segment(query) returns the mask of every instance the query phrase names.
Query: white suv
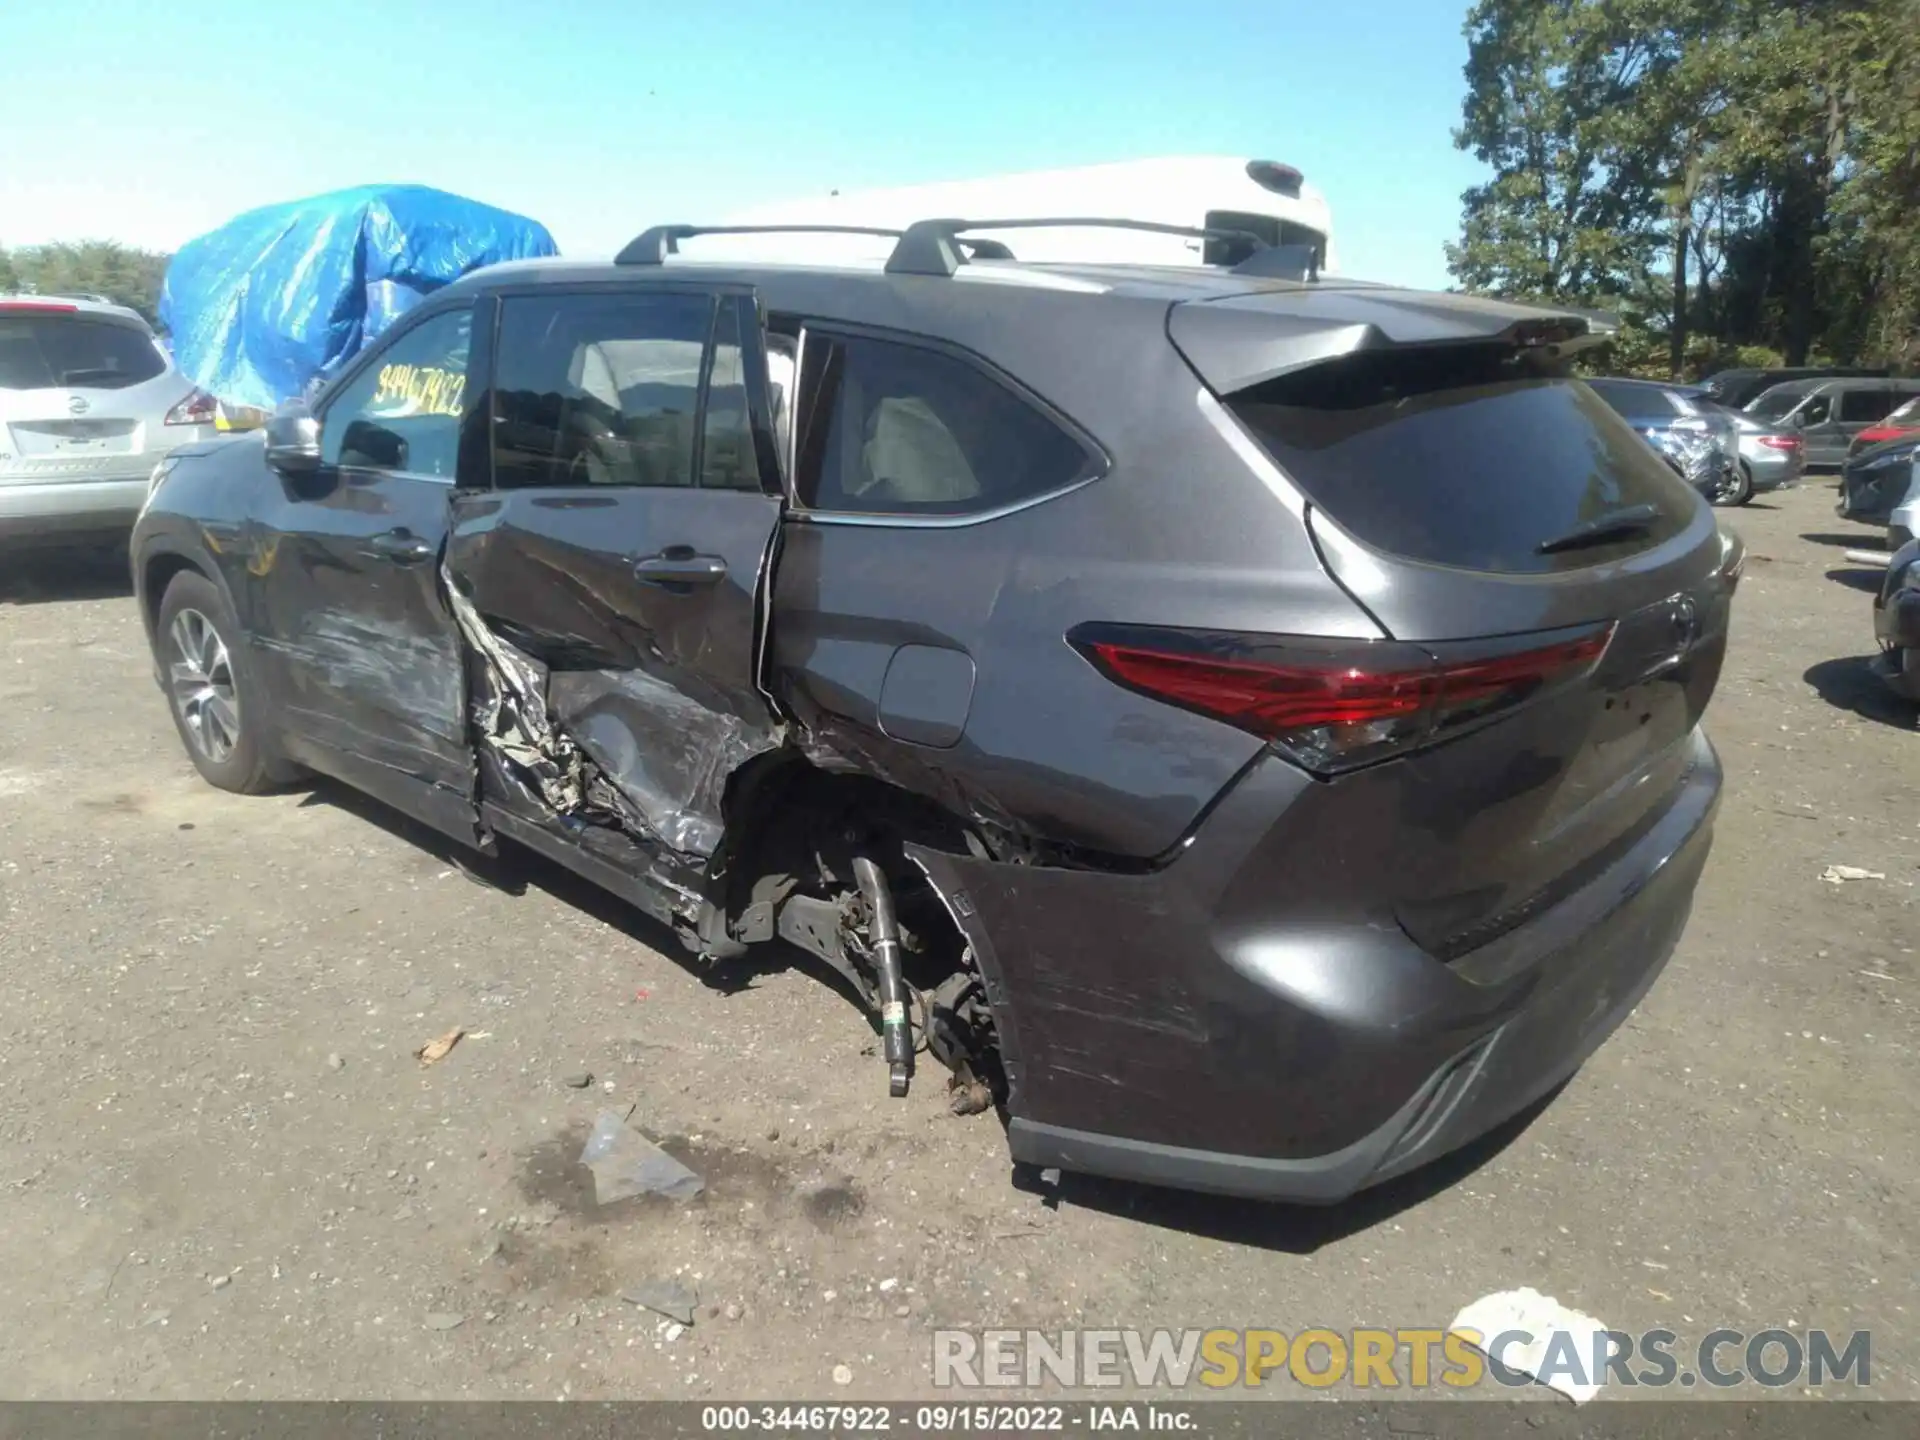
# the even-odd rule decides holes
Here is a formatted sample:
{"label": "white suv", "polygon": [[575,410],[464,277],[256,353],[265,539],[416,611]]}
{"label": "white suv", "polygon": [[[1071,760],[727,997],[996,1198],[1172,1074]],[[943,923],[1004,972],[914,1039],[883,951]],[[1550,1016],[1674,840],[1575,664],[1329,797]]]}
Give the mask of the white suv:
{"label": "white suv", "polygon": [[162,456],[175,445],[212,438],[216,432],[216,402],[180,375],[144,320],[135,311],[94,298],[0,295],[0,546],[119,541],[129,532],[146,496],[149,477]]}

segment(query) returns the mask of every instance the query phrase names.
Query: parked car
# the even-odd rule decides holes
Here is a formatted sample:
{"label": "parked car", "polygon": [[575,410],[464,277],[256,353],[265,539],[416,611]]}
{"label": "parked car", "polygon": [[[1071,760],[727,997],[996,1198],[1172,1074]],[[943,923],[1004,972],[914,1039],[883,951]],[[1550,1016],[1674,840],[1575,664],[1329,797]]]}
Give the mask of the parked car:
{"label": "parked car", "polygon": [[1904,438],[1883,442],[1849,459],[1843,468],[1836,511],[1843,518],[1870,524],[1892,526],[1894,511],[1914,497],[1916,457],[1920,457],[1920,432]]}
{"label": "parked car", "polygon": [[1867,449],[1890,440],[1920,433],[1920,394],[1902,404],[1883,419],[1856,434],[1850,443],[1848,453],[1850,459]]}
{"label": "parked car", "polygon": [[1874,628],[1880,651],[1872,668],[1898,696],[1920,703],[1920,540],[1913,538],[1915,527],[1920,525],[1920,499],[1901,507],[1907,539],[1891,556],[1881,586],[1874,599]]}
{"label": "parked car", "polygon": [[1851,439],[1920,393],[1920,379],[1819,379],[1788,382],[1771,388],[1744,407],[1751,416],[1800,434],[1805,442],[1807,467],[1838,467],[1846,460]]}
{"label": "parked car", "polygon": [[1742,483],[1734,503],[1744,504],[1752,495],[1797,486],[1805,471],[1805,443],[1800,435],[1741,411],[1726,411],[1735,428]]}
{"label": "parked car", "polygon": [[1289,256],[1260,250],[1234,269],[1045,265],[966,257],[964,220],[911,225],[883,265],[703,264],[693,227],[649,230],[610,263],[540,261],[490,266],[429,296],[316,396],[247,435],[175,453],[135,531],[134,577],[159,679],[191,762],[212,785],[252,793],[308,769],[341,778],[471,846],[527,845],[628,898],[705,961],[781,936],[829,964],[880,1018],[889,1089],[905,1090],[920,1047],[949,1070],[955,1109],[1002,1104],[1015,1161],[1223,1192],[1329,1202],[1451,1150],[1559,1085],[1640,1000],[1675,946],[1708,850],[1722,772],[1700,722],[1719,675],[1743,548],[1567,365],[1590,335],[1586,318],[1470,297],[1286,277]]}
{"label": "parked car", "polygon": [[0,296],[0,543],[11,547],[124,540],[147,493],[149,476],[162,456],[174,446],[214,435],[215,402],[179,375],[144,319],[129,309],[92,297]]}
{"label": "parked car", "polygon": [[1607,377],[1588,381],[1593,391],[1664,456],[1678,473],[1713,504],[1745,504],[1753,492],[1751,473],[1740,465],[1739,431],[1729,412],[1696,389],[1666,383],[1627,378]]}
{"label": "parked car", "polygon": [[1769,388],[1784,382],[1809,379],[1885,377],[1891,373],[1885,368],[1831,367],[1776,367],[1772,368],[1735,368],[1714,372],[1700,382],[1701,386],[1716,402],[1738,410]]}

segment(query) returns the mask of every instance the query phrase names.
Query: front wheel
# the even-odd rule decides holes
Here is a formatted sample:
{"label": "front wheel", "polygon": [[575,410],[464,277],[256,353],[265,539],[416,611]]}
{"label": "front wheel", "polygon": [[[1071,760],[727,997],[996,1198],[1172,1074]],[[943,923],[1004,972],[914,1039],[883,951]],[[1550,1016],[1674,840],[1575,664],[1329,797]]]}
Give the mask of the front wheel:
{"label": "front wheel", "polygon": [[155,640],[172,716],[190,759],[204,779],[219,788],[239,793],[263,793],[293,776],[264,723],[264,707],[239,639],[239,629],[223,592],[202,574],[184,570],[169,584],[162,600]]}

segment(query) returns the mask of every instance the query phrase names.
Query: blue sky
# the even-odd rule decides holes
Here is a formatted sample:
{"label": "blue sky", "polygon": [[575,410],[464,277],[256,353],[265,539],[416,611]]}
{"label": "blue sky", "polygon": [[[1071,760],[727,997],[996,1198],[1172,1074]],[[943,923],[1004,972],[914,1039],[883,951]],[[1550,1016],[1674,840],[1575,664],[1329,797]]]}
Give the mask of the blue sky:
{"label": "blue sky", "polygon": [[423,182],[541,219],[569,254],[607,254],[650,222],[713,219],[750,204],[812,194],[1170,154],[1245,154],[1294,163],[1327,194],[1344,271],[1408,284],[1445,284],[1442,244],[1457,233],[1460,192],[1480,176],[1450,142],[1463,90],[1463,0],[1046,3],[1042,0],[835,0],[834,4],[656,3],[652,0],[338,0],[298,8],[262,0],[11,0],[0,72],[0,245],[97,236],[168,249],[251,206],[364,182]]}

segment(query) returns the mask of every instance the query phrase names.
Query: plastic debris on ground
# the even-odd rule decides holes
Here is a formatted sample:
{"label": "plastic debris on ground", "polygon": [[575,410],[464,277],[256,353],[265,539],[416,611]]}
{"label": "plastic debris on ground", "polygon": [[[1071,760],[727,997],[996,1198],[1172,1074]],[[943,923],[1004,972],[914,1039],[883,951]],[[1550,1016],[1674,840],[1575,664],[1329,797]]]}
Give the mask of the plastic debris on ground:
{"label": "plastic debris on ground", "polygon": [[650,1280],[621,1291],[620,1298],[628,1303],[650,1310],[682,1324],[692,1324],[698,1301],[697,1291],[677,1280]]}
{"label": "plastic debris on ground", "polygon": [[159,306],[177,368],[192,382],[229,405],[269,409],[307,393],[315,381],[330,377],[409,308],[453,280],[492,263],[554,255],[558,250],[544,225],[511,212],[423,185],[361,186],[251,210],[181,246],[168,265]]}
{"label": "plastic debris on ground", "polygon": [[1819,878],[1824,882],[1836,884],[1852,881],[1873,880],[1884,880],[1886,877],[1884,873],[1849,865],[1829,865],[1824,869]]}
{"label": "plastic debris on ground", "polygon": [[579,1159],[594,1175],[596,1203],[603,1206],[633,1197],[652,1194],[678,1200],[692,1199],[704,1190],[703,1178],[629,1126],[621,1111],[601,1111]]}
{"label": "plastic debris on ground", "polygon": [[[1455,1316],[1449,1330],[1478,1336],[1483,1354],[1487,1344],[1495,1344],[1498,1354],[1491,1357],[1509,1369],[1529,1376],[1580,1404],[1594,1397],[1600,1386],[1595,1357],[1607,1355],[1606,1325],[1594,1318],[1571,1309],[1529,1287],[1490,1294],[1470,1303]],[[1531,1337],[1528,1343],[1497,1343],[1502,1335]]]}

